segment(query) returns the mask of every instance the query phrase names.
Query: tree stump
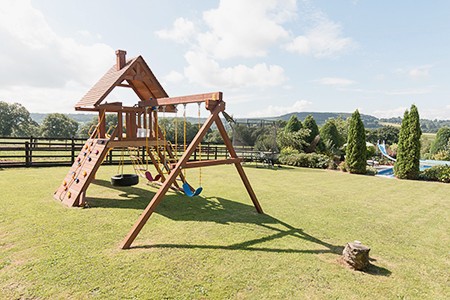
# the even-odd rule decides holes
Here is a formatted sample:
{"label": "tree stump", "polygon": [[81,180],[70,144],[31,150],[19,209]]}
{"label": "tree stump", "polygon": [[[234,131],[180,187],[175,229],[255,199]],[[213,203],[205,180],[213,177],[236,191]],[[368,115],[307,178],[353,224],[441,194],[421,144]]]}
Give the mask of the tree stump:
{"label": "tree stump", "polygon": [[362,244],[358,240],[353,242],[347,243],[343,251],[343,261],[349,265],[353,268],[357,270],[363,270],[369,266],[369,254],[370,248]]}

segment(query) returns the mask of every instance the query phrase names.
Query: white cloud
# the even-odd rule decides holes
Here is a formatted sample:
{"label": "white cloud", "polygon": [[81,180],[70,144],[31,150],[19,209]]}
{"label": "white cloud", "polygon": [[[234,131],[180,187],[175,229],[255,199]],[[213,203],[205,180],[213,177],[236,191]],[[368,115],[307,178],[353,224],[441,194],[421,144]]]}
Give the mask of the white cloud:
{"label": "white cloud", "polygon": [[408,75],[412,78],[416,79],[417,78],[425,77],[429,77],[429,73],[431,68],[432,68],[432,65],[425,65],[414,68],[413,67],[410,71],[409,69]]}
{"label": "white cloud", "polygon": [[412,95],[421,95],[428,94],[432,93],[435,88],[435,86],[424,86],[426,87],[416,88],[407,88],[403,89],[387,90],[373,90],[358,88],[348,88],[342,87],[338,89],[342,91],[355,92],[369,94],[380,94],[393,96]]}
{"label": "white cloud", "polygon": [[445,120],[450,120],[450,104],[446,106],[441,108],[423,108],[419,107],[419,111],[420,115],[421,118],[432,119],[432,120],[436,119]]}
{"label": "white cloud", "polygon": [[182,81],[184,79],[184,75],[180,73],[175,71],[172,71],[163,77],[163,81],[165,82],[174,83],[178,83]]}
{"label": "white cloud", "polygon": [[33,111],[55,110],[66,97],[76,97],[69,100],[71,104],[75,103],[86,91],[114,62],[114,50],[106,44],[100,43],[83,44],[74,39],[60,36],[50,27],[43,14],[32,6],[30,0],[11,1],[6,5],[0,6],[0,39],[2,43],[0,50],[0,64],[3,70],[9,71],[0,73],[0,94],[4,97],[10,97],[7,101],[20,102]]}
{"label": "white cloud", "polygon": [[315,14],[315,24],[313,27],[306,31],[304,35],[297,36],[293,41],[285,45],[286,50],[303,55],[311,55],[317,58],[333,57],[356,47],[356,43],[349,37],[343,37],[341,25],[330,20],[323,14],[319,12]]}
{"label": "white cloud", "polygon": [[274,65],[267,65],[264,63],[256,64],[252,68],[241,64],[230,67],[222,67],[214,60],[203,54],[190,51],[185,56],[188,65],[184,71],[185,75],[191,82],[208,87],[235,88],[239,88],[255,86],[277,86],[283,83],[286,79],[284,71],[280,66]]}
{"label": "white cloud", "polygon": [[[285,28],[285,24],[297,18],[297,0],[264,0],[258,1],[220,0],[218,7],[203,12],[202,19],[196,22],[197,27],[190,21],[183,18],[176,19],[171,29],[166,29],[155,32],[158,37],[188,44],[185,55],[187,65],[184,69],[184,77],[192,83],[210,87],[225,87],[235,89],[252,86],[278,86],[284,84],[287,79],[281,66],[264,62],[248,64],[237,59],[257,58],[266,57],[272,47],[280,48],[280,45],[293,39],[291,31]],[[308,49],[307,53],[319,57],[332,56],[351,48],[355,43],[349,38],[342,37],[340,25],[331,21],[317,9],[313,9],[314,13],[312,20],[315,25],[303,37],[307,39]],[[354,83],[344,79],[334,79],[335,83],[324,83],[344,86]],[[296,51],[295,47],[304,45],[293,41],[290,46],[285,46],[292,51]],[[305,21],[311,21],[309,15]]]}
{"label": "white cloud", "polygon": [[196,34],[196,31],[194,23],[186,19],[182,18],[177,18],[174,22],[172,29],[165,29],[156,31],[156,35],[162,39],[166,39],[171,40],[178,43],[185,43],[190,41],[192,37]]}
{"label": "white cloud", "polygon": [[425,87],[421,88],[416,88],[400,89],[396,90],[388,91],[385,92],[386,95],[419,95],[428,94],[432,92],[433,91],[433,87]]}
{"label": "white cloud", "polygon": [[303,111],[312,104],[310,101],[304,100],[299,100],[289,106],[282,106],[270,105],[265,108],[262,110],[255,111],[249,114],[249,117],[271,117],[278,116],[289,113],[294,112],[301,112]]}
{"label": "white cloud", "polygon": [[408,108],[406,107],[395,107],[397,108],[382,110],[377,110],[373,111],[373,115],[374,115],[379,118],[385,118],[398,117],[402,117],[404,113]]}
{"label": "white cloud", "polygon": [[430,76],[430,71],[433,66],[434,65],[428,64],[423,65],[409,68],[398,68],[393,72],[402,75],[406,75],[411,78],[413,79],[417,79],[426,78]]}
{"label": "white cloud", "polygon": [[296,8],[295,1],[280,1],[272,0],[252,1],[230,0],[221,0],[218,8],[204,12],[203,19],[209,30],[200,34],[198,39],[199,47],[213,57],[220,59],[226,59],[236,57],[260,57],[267,55],[267,48],[276,43],[289,37],[289,33],[281,24],[290,19],[295,13]]}
{"label": "white cloud", "polygon": [[316,82],[323,85],[342,86],[347,86],[355,84],[356,82],[352,80],[344,78],[334,77],[325,77],[314,81]]}

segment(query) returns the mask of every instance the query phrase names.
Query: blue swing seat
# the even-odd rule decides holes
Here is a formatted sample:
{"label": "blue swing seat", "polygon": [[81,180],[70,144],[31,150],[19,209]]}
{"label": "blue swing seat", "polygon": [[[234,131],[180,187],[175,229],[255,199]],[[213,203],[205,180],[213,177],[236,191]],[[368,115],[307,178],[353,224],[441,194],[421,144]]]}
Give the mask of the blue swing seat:
{"label": "blue swing seat", "polygon": [[189,197],[192,197],[197,196],[201,193],[203,189],[202,187],[198,187],[194,192],[192,191],[190,185],[186,182],[184,182],[182,187],[185,194],[186,195]]}

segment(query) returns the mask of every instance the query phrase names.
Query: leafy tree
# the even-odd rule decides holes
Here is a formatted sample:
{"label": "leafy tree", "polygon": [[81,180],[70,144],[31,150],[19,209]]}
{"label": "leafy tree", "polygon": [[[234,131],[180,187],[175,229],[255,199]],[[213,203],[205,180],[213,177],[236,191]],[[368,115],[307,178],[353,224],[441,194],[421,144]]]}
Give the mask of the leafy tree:
{"label": "leafy tree", "polygon": [[6,102],[0,101],[0,136],[26,136],[33,135],[37,134],[38,130],[38,124],[34,121],[32,119],[29,112],[25,107],[18,103],[14,103],[10,104]]}
{"label": "leafy tree", "polygon": [[398,141],[400,129],[396,127],[389,125],[387,126],[383,126],[379,128],[372,130],[368,130],[367,135],[367,141],[368,141],[375,144],[379,141],[379,142],[383,142],[383,140],[386,144],[391,145],[397,143]]}
{"label": "leafy tree", "polygon": [[349,122],[350,118],[344,120],[342,117],[340,117],[332,119],[338,131],[341,138],[341,146],[347,141],[348,137]]}
{"label": "leafy tree", "polygon": [[[206,143],[217,144],[224,144],[223,139],[219,131],[217,130],[213,130],[209,133],[208,133],[204,139],[204,140]],[[228,136],[230,136],[230,134],[231,133],[227,132]]]}
{"label": "leafy tree", "polygon": [[433,155],[445,149],[447,145],[450,141],[450,127],[443,127],[438,130],[438,131],[435,139],[431,146],[430,151],[431,154]]}
{"label": "leafy tree", "polygon": [[348,167],[350,173],[362,174],[366,174],[366,151],[365,130],[358,109],[352,115],[349,123],[348,136],[346,150],[346,163]]}
{"label": "leafy tree", "polygon": [[305,148],[306,150],[309,146],[309,143],[306,142],[306,138],[309,134],[309,130],[307,129],[301,129],[296,132],[289,132],[283,131],[279,132],[277,138],[277,142],[279,149],[291,148],[296,150],[300,152],[305,152]]}
{"label": "leafy tree", "polygon": [[315,151],[317,149],[315,148],[323,149],[323,145],[322,145],[318,127],[312,115],[308,115],[305,119],[303,123],[303,125],[305,129],[309,129],[309,134],[306,138],[306,142],[310,144],[310,145],[306,150],[306,152],[310,153]]}
{"label": "leafy tree", "polygon": [[400,131],[397,153],[397,160],[394,166],[394,171],[397,178],[404,179],[417,179],[420,172],[420,150],[421,146],[420,139],[422,132],[421,133],[419,114],[416,106],[412,104],[410,111],[405,111]]}
{"label": "leafy tree", "polygon": [[75,136],[77,132],[78,128],[78,123],[74,120],[70,118],[63,114],[58,113],[54,113],[46,116],[41,126],[40,130],[43,137],[58,137],[65,138]]}
{"label": "leafy tree", "polygon": [[296,132],[303,128],[303,126],[301,122],[297,117],[296,115],[292,115],[288,121],[284,129],[286,132]]}
{"label": "leafy tree", "polygon": [[[89,131],[92,127],[97,125],[99,121],[98,116],[94,116],[91,121],[86,123],[80,127],[80,128],[77,135],[81,137],[89,137]],[[105,117],[106,126],[106,130],[116,127],[118,123],[117,114],[106,114]],[[109,132],[112,133],[112,130]]]}
{"label": "leafy tree", "polygon": [[[165,130],[166,139],[174,143],[175,141],[175,123],[177,127],[177,140],[178,144],[184,144],[184,120],[181,118],[176,119],[174,118],[159,118],[158,124],[163,132],[163,134]],[[198,132],[198,124],[193,124],[186,120],[186,143],[190,143]],[[208,134],[213,130],[209,129]]]}

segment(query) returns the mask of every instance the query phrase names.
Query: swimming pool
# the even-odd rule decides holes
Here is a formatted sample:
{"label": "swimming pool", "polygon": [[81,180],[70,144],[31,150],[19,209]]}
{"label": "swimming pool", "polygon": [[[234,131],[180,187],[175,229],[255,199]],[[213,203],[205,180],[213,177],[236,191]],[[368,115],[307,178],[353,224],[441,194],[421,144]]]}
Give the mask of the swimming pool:
{"label": "swimming pool", "polygon": [[[430,168],[433,166],[442,165],[449,165],[450,167],[450,161],[432,160],[420,160],[420,171]],[[386,168],[379,169],[376,176],[388,177],[389,178],[394,178],[394,167],[392,166],[386,166]]]}

